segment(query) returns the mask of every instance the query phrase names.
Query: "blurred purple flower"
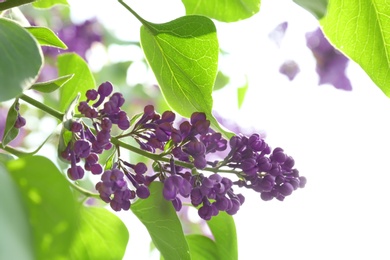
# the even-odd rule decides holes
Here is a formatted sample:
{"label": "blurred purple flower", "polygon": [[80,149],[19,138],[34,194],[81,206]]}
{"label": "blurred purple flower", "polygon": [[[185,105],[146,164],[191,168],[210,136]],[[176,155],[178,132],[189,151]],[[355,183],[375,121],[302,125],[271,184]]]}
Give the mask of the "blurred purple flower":
{"label": "blurred purple flower", "polygon": [[349,59],[333,47],[325,37],[320,28],[312,32],[307,32],[306,37],[307,45],[311,51],[312,51],[317,63],[316,67],[316,71],[319,76],[319,84],[330,84],[339,89],[348,90],[352,90],[351,84],[345,73],[345,72]]}
{"label": "blurred purple flower", "polygon": [[43,48],[44,54],[47,55],[55,56],[61,53],[68,52],[74,52],[86,59],[87,52],[91,47],[94,42],[98,42],[102,41],[102,36],[101,29],[97,20],[94,17],[93,19],[87,20],[81,24],[77,25],[72,24],[67,26],[61,27],[57,32],[59,38],[68,46],[68,50],[60,50],[56,48],[52,48],[48,47]]}
{"label": "blurred purple flower", "polygon": [[298,64],[295,61],[291,60],[286,60],[281,66],[278,71],[282,74],[286,75],[290,81],[294,79],[295,77],[300,71]]}
{"label": "blurred purple flower", "polygon": [[288,23],[287,22],[283,22],[274,28],[268,35],[269,38],[273,41],[274,41],[277,46],[280,47],[281,42],[284,37],[286,31],[288,27]]}

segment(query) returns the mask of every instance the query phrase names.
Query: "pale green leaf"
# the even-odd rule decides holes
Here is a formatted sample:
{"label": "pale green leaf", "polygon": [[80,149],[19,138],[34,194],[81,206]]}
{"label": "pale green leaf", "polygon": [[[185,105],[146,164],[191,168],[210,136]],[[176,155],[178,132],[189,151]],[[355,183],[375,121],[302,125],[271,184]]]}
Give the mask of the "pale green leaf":
{"label": "pale green leaf", "polygon": [[80,220],[76,235],[72,242],[72,245],[69,249],[70,259],[78,260],[82,259],[85,260],[108,259],[122,259],[124,255],[129,237],[128,231],[126,227],[119,217],[103,208],[89,207],[80,207]]}
{"label": "pale green leaf", "polygon": [[50,8],[55,5],[57,4],[68,5],[69,5],[67,1],[68,0],[38,0],[34,2],[33,3],[32,5],[36,8]]}
{"label": "pale green leaf", "polygon": [[45,93],[50,93],[60,88],[74,76],[72,75],[67,75],[49,81],[36,83],[33,85],[32,85],[30,89],[33,89],[40,92]]}
{"label": "pale green leaf", "polygon": [[321,22],[325,34],[332,44],[334,44],[338,49],[360,65],[370,77],[377,86],[390,98],[390,29],[390,3],[384,0],[338,1],[330,0],[328,6],[328,12]]}
{"label": "pale green leaf", "polygon": [[220,257],[219,258],[217,247],[214,241],[207,237],[202,235],[196,234],[186,235],[187,242],[189,246],[190,249],[191,259],[196,260],[215,260],[224,259]]}
{"label": "pale green leaf", "polygon": [[67,47],[63,41],[51,30],[49,28],[43,27],[26,27],[26,28],[37,40],[40,45],[54,47],[62,49],[67,49]]}
{"label": "pale green leaf", "polygon": [[8,171],[17,185],[24,203],[27,209],[27,213],[25,216],[30,224],[33,235],[34,249],[36,253],[35,259],[66,259],[71,244],[75,233],[75,227],[78,221],[78,205],[69,187],[68,182],[64,176],[50,160],[41,156],[32,156],[10,161],[6,164]]}
{"label": "pale green leaf", "polygon": [[67,75],[74,74],[73,78],[66,82],[60,89],[60,95],[59,110],[64,111],[67,109],[79,92],[83,99],[87,90],[95,88],[95,81],[93,76],[87,64],[81,57],[74,53],[67,53],[58,56],[58,64],[59,76],[63,76]]}
{"label": "pale green leaf", "polygon": [[168,260],[173,259],[180,259],[182,260],[191,259],[188,246],[183,232],[182,227],[172,203],[163,198],[162,193],[163,184],[159,182],[154,182],[149,186],[151,194],[147,199],[139,200],[131,206],[131,209],[140,221],[144,224],[148,231],[154,244],[164,258]]}
{"label": "pale green leaf", "polygon": [[244,101],[246,94],[249,84],[248,86],[248,81],[246,81],[245,85],[241,86],[242,87],[237,88],[237,94],[238,108],[242,108],[241,107]]}
{"label": "pale green leaf", "polygon": [[259,12],[260,8],[260,0],[231,0],[227,1],[223,0],[181,0],[185,6],[187,14],[197,14],[207,16],[214,19],[225,22],[233,22],[245,19],[250,17]]}
{"label": "pale green leaf", "polygon": [[22,27],[16,23],[8,19],[0,18],[0,89],[0,102],[14,98],[20,95],[24,90],[28,88],[34,83],[38,76],[38,74],[43,63],[43,58],[41,50],[35,38]]}

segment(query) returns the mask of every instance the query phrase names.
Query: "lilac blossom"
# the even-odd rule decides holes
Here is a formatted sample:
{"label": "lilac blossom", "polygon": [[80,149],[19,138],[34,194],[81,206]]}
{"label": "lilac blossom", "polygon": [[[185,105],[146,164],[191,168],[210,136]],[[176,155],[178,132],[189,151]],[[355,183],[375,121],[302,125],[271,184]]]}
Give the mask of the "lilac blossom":
{"label": "lilac blossom", "polygon": [[325,37],[321,29],[319,28],[312,32],[307,33],[306,36],[307,45],[312,52],[315,58],[317,63],[316,67],[316,71],[319,76],[319,84],[330,84],[339,89],[348,90],[352,90],[351,84],[345,73],[346,68],[348,64],[349,59],[333,47]]}
{"label": "lilac blossom", "polygon": [[298,65],[295,61],[291,60],[287,60],[280,66],[279,71],[280,73],[286,76],[291,81],[293,80],[300,71],[300,69]]}

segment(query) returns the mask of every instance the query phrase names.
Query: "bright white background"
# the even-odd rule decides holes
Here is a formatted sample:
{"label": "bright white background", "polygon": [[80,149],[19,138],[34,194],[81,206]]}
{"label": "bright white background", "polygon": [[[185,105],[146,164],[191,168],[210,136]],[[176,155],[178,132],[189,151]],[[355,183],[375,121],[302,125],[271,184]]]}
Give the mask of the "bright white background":
{"label": "bright white background", "polygon": [[[267,142],[273,147],[279,146],[295,158],[296,166],[308,180],[306,188],[298,190],[283,202],[276,201],[264,202],[255,194],[245,192],[246,202],[235,217],[239,247],[239,259],[265,259],[269,260],[290,259],[310,260],[315,259],[390,259],[388,245],[390,230],[388,203],[390,179],[390,126],[389,122],[390,101],[371,81],[357,64],[350,62],[347,72],[354,90],[350,92],[338,90],[329,85],[317,86],[318,78],[315,72],[315,61],[305,42],[305,33],[316,29],[318,23],[313,16],[288,0],[263,0],[260,12],[248,20],[230,24],[216,23],[221,48],[230,53],[229,57],[220,60],[220,68],[233,79],[226,89],[215,92],[215,110],[219,113],[238,124],[265,132]],[[139,22],[115,1],[70,1],[75,22],[95,15],[123,39],[139,40]],[[127,2],[144,18],[152,22],[166,22],[186,14],[180,0],[145,0]],[[130,242],[126,259],[159,259],[155,255],[149,256],[149,238],[144,228],[130,212],[120,214],[129,227]],[[286,59],[293,59],[300,65],[301,73],[291,82],[278,72],[279,66]],[[267,35],[279,24],[287,20],[289,24],[286,34],[279,48]],[[246,75],[249,81],[249,88],[243,107],[239,110],[236,105],[236,88],[244,83]],[[153,82],[142,66],[131,68],[129,83],[138,81]],[[109,59],[117,59],[119,53],[122,58],[137,59],[137,54],[126,50],[111,48]]]}

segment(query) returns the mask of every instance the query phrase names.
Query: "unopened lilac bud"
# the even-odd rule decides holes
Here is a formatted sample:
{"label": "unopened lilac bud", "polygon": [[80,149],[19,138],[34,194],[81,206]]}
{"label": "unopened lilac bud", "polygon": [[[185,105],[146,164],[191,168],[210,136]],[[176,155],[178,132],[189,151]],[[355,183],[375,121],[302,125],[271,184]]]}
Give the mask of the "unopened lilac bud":
{"label": "unopened lilac bud", "polygon": [[102,83],[98,88],[98,93],[103,96],[105,97],[109,96],[112,92],[113,91],[113,87],[111,83],[107,81],[107,82]]}
{"label": "unopened lilac bud", "polygon": [[87,100],[87,102],[91,100],[93,101],[93,100],[97,99],[98,96],[98,92],[94,89],[89,89],[91,90],[87,90],[86,94]]}
{"label": "unopened lilac bud", "polygon": [[148,198],[150,196],[150,192],[149,188],[143,185],[139,185],[136,191],[136,193],[139,198],[144,199]]}
{"label": "unopened lilac bud", "polygon": [[14,127],[20,129],[18,128],[23,128],[21,127],[25,126],[26,122],[25,118],[23,118],[19,113],[14,124]]}
{"label": "unopened lilac bud", "polygon": [[88,141],[81,139],[79,140],[78,140],[74,143],[74,147],[73,148],[76,156],[82,158],[86,158],[91,152],[91,145]]}
{"label": "unopened lilac bud", "polygon": [[75,180],[82,179],[84,175],[84,171],[80,166],[76,165],[75,167],[71,167],[67,170],[67,174],[68,176],[71,180]]}

